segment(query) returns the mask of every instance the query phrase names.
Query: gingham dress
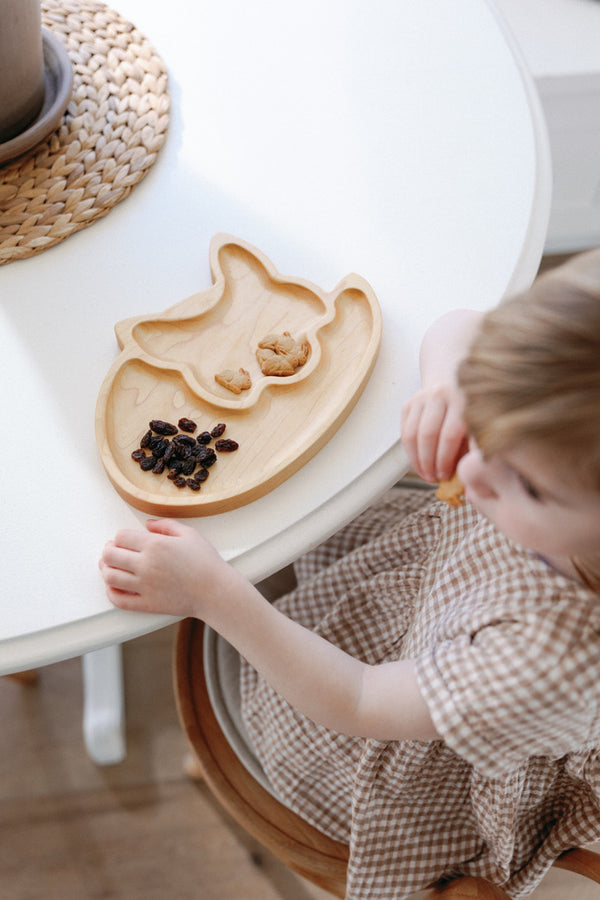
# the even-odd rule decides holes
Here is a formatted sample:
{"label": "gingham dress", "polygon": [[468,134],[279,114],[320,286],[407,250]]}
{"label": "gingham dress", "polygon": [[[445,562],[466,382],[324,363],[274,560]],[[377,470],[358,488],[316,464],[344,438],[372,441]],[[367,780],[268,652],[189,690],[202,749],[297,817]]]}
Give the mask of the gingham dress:
{"label": "gingham dress", "polygon": [[415,657],[420,688],[442,740],[389,742],[354,738],[331,732],[295,712],[244,662],[241,679],[243,715],[257,754],[275,790],[291,808],[328,835],[350,844],[347,900],[399,900],[441,878],[461,873],[480,876],[503,886],[512,898],[527,897],[562,850],[600,839],[600,617],[600,596],[557,573],[533,554],[512,544],[468,506],[455,510],[433,499],[430,492],[396,489],[341,532],[298,563],[298,588],[277,602],[284,612],[368,664]]}

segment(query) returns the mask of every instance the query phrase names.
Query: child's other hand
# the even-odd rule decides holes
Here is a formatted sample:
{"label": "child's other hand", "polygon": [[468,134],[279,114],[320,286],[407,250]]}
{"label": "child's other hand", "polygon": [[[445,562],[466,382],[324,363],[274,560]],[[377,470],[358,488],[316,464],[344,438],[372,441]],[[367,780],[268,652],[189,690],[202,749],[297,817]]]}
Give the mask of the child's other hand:
{"label": "child's other hand", "polygon": [[458,461],[467,449],[466,431],[463,420],[463,399],[457,388],[450,384],[439,384],[423,388],[405,403],[402,410],[402,444],[415,471],[429,483],[449,479],[455,471]]}
{"label": "child's other hand", "polygon": [[123,609],[180,616],[202,616],[212,604],[220,599],[234,573],[217,552],[197,531],[174,520],[147,520],[147,530],[122,530],[105,545],[99,564],[109,600],[116,606]]}

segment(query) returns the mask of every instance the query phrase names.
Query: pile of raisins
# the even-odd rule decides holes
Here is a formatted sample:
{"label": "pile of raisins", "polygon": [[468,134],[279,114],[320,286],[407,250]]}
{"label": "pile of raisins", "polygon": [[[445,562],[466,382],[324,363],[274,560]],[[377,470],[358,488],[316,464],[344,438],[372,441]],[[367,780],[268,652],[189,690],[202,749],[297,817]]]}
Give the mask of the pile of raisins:
{"label": "pile of raisins", "polygon": [[[140,447],[132,452],[132,459],[137,462],[142,470],[151,472],[156,475],[161,475],[166,472],[168,478],[178,488],[188,488],[194,491],[199,491],[202,483],[207,480],[211,466],[217,461],[217,453],[237,451],[239,445],[236,441],[222,437],[227,425],[223,423],[218,424],[210,431],[204,431],[194,437],[197,427],[196,423],[187,418],[181,418],[177,426],[158,419],[149,422],[149,429],[141,439]],[[214,447],[208,446],[214,438]]]}

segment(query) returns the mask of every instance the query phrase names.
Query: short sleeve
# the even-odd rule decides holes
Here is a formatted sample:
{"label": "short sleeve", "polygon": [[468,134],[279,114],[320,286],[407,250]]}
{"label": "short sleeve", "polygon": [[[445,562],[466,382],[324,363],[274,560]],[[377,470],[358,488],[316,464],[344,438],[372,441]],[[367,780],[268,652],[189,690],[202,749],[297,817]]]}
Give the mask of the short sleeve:
{"label": "short sleeve", "polygon": [[553,615],[528,622],[500,622],[487,625],[474,634],[462,634],[439,643],[419,655],[416,660],[417,679],[436,728],[450,748],[487,778],[496,778],[516,768],[530,757],[541,756],[556,759],[586,747],[598,718],[597,672],[600,661],[600,639],[589,628]]}

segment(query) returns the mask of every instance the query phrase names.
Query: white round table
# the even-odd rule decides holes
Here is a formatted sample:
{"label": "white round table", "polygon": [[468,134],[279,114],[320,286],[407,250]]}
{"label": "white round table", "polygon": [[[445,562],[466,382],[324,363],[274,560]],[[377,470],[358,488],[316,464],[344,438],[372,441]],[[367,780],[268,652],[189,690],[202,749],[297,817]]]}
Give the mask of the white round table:
{"label": "white round table", "polygon": [[407,465],[400,444],[400,407],[418,385],[417,354],[424,330],[435,317],[456,306],[486,308],[533,279],[542,252],[550,203],[550,165],[545,131],[533,85],[493,6],[482,0],[402,4],[389,0],[306,0],[302,3],[184,0],[121,0],[117,9],[151,39],[169,70],[172,107],[168,141],[146,179],[102,220],[39,255],[0,267],[0,325],[3,425],[7,442],[12,434],[32,441],[32,453],[12,454],[2,467],[0,674],[88,653],[87,701],[94,695],[96,651],[163,626],[173,619],[117,611],[107,601],[96,565],[102,546],[119,528],[141,526],[146,517],[119,498],[105,475],[94,439],[94,410],[98,390],[118,351],[112,326],[122,318],[162,310],[211,284],[207,252],[212,234],[228,231],[261,249],[282,274],[306,278],[329,291],[349,271],[363,275],[374,288],[383,311],[383,336],[378,361],[365,391],[348,419],[320,453],[274,491],[239,510],[187,521],[209,536],[225,557],[255,582],[281,567],[343,525],[402,475]]}

